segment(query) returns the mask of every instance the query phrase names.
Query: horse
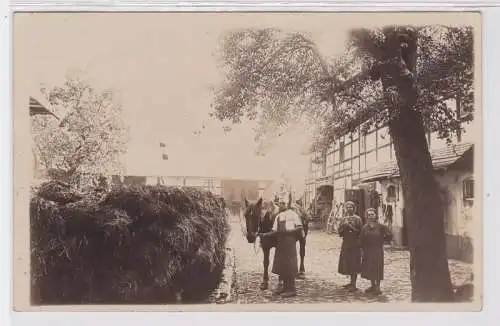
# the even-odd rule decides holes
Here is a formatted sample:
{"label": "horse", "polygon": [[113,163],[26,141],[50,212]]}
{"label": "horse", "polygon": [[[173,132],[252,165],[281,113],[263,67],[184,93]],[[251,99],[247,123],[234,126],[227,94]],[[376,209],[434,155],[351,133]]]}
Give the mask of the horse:
{"label": "horse", "polygon": [[[274,202],[270,201],[264,202],[261,197],[256,203],[249,203],[245,197],[244,202],[244,215],[246,226],[246,238],[249,244],[254,244],[257,238],[259,233],[266,233],[271,231],[276,217],[279,212],[278,206]],[[308,221],[307,214],[297,206],[293,207],[290,195],[287,208],[296,211],[302,222],[304,231],[302,235],[298,240],[300,245],[300,263],[299,272],[297,278],[301,279],[305,279],[305,272],[304,261],[306,244],[306,240],[308,232]],[[260,286],[261,291],[269,288],[269,276],[268,272],[270,253],[271,248],[275,248],[277,244],[277,237],[269,236],[271,237],[260,237],[263,254],[263,263],[264,269],[263,280]]]}

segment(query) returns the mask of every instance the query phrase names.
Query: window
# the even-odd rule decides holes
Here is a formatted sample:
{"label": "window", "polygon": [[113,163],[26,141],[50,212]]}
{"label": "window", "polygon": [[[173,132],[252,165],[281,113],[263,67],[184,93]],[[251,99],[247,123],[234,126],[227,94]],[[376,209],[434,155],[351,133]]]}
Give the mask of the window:
{"label": "window", "polygon": [[387,192],[387,196],[386,201],[389,203],[395,202],[397,198],[397,196],[396,187],[393,185],[389,185],[386,190]]}
{"label": "window", "polygon": [[391,185],[387,187],[387,196],[390,197],[394,197],[396,196],[396,192],[395,187],[394,185]]}
{"label": "window", "polygon": [[474,182],[473,178],[469,178],[463,181],[463,197],[465,201],[472,201],[474,197]]}
{"label": "window", "polygon": [[339,152],[339,162],[343,162],[345,158],[345,154],[344,151],[345,147],[344,145],[344,141],[342,141],[341,143],[340,141]]}

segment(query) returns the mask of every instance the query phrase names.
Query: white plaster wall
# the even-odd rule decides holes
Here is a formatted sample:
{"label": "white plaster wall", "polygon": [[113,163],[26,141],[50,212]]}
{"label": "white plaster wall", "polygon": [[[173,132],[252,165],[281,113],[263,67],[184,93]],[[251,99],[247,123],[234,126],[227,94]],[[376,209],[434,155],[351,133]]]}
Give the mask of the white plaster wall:
{"label": "white plaster wall", "polygon": [[445,216],[444,220],[445,232],[448,234],[457,234],[457,208],[459,204],[457,196],[457,185],[458,177],[456,173],[449,172],[443,175],[437,175],[436,179],[441,189],[442,195],[442,200],[444,201],[445,211]]}
{"label": "white plaster wall", "polygon": [[449,193],[449,197],[446,206],[445,231],[447,234],[454,235],[462,235],[466,232],[470,233],[471,223],[470,218],[468,218],[467,213],[468,208],[463,198],[463,181],[474,175],[470,172],[447,172],[445,175],[436,177],[442,189],[447,189]]}
{"label": "white plaster wall", "polygon": [[146,178],[146,185],[156,185],[158,180],[158,177],[154,176],[149,176],[147,177]]}
{"label": "white plaster wall", "polygon": [[178,177],[166,177],[166,184],[168,185],[177,186],[181,186],[182,184],[182,178]]}
{"label": "white plaster wall", "polygon": [[[463,198],[463,181],[474,175],[469,172],[463,172],[451,171],[440,175],[436,175],[436,179],[441,189],[446,191],[447,195],[443,198],[445,201],[445,233],[452,235],[462,235],[466,232],[471,233],[472,226],[472,222],[468,216],[473,208],[468,208],[465,204]],[[390,183],[397,187],[398,195],[398,200],[393,204],[393,225],[399,227],[403,227],[402,212],[404,205],[401,183],[399,179],[393,179],[389,181],[385,180],[380,182],[380,192],[382,195],[382,203],[387,204],[386,200],[387,194],[387,188]]]}

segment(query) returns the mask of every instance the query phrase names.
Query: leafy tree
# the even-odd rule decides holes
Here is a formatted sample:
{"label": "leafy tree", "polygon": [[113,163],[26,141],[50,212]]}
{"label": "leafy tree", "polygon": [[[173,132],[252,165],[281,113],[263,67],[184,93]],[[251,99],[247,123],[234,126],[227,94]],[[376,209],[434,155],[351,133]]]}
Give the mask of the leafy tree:
{"label": "leafy tree", "polygon": [[122,170],[120,159],[121,154],[125,152],[128,138],[128,129],[123,122],[121,116],[122,110],[120,105],[116,103],[111,92],[101,91],[96,90],[80,79],[68,79],[62,87],[57,86],[50,89],[42,88],[42,92],[46,95],[47,100],[62,120],[60,121],[45,115],[37,115],[32,118],[32,131],[36,153],[42,168],[48,171],[50,176],[79,186],[83,174],[95,175],[116,173]]}
{"label": "leafy tree", "polygon": [[461,130],[461,122],[470,120],[471,116],[457,115],[454,110],[455,104],[464,112],[473,112],[473,48],[472,29],[468,27],[453,27],[432,25],[420,27],[392,26],[376,29],[356,29],[349,31],[349,40],[344,54],[332,59],[321,56],[314,42],[303,33],[288,33],[275,29],[252,29],[232,31],[222,39],[221,61],[226,80],[216,92],[213,104],[213,116],[222,121],[228,120],[238,124],[245,118],[257,120],[262,127],[256,130],[263,133],[261,139],[266,139],[265,131],[286,129],[289,124],[299,121],[311,123],[318,131],[312,150],[319,151],[327,147],[337,138],[358,128],[365,132],[371,127],[387,125],[393,140],[402,181],[405,209],[408,219],[412,297],[413,301],[448,301],[452,299],[452,289],[447,261],[444,228],[444,206],[440,199],[438,185],[434,179],[431,158],[425,136],[426,131],[437,131],[442,138],[450,139],[453,134]]}

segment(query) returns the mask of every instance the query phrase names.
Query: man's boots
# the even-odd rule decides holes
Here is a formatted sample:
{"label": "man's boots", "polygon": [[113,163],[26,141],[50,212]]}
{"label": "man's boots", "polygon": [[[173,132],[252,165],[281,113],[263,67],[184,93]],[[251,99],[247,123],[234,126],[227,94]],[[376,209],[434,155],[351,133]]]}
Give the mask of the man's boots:
{"label": "man's boots", "polygon": [[276,288],[273,292],[273,294],[278,295],[283,293],[285,289],[284,283],[282,279],[281,278],[280,276],[278,286]]}

